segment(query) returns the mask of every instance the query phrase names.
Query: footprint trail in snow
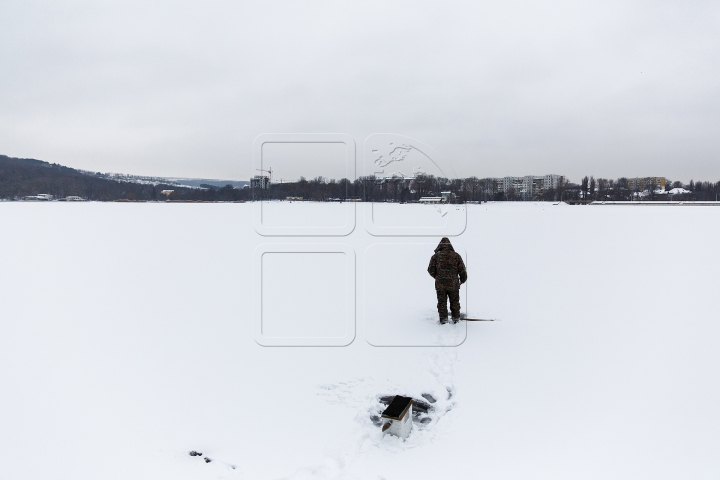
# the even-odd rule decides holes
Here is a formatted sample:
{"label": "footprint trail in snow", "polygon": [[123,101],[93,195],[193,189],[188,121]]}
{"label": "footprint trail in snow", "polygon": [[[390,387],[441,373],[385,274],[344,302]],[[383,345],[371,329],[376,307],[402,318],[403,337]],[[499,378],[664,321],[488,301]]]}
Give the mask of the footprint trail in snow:
{"label": "footprint trail in snow", "polygon": [[[452,411],[456,404],[455,368],[459,358],[457,349],[453,347],[427,347],[422,350],[420,365],[425,374],[421,385],[404,385],[366,377],[319,386],[318,394],[331,404],[342,405],[355,412],[355,428],[335,441],[329,441],[323,464],[300,469],[289,479],[344,479],[367,478],[367,459],[388,453],[398,453],[434,442],[436,438],[443,435],[452,420],[448,414]],[[413,430],[406,440],[382,433],[380,415],[395,394],[410,396],[416,400],[413,410]],[[438,334],[438,341],[447,341],[448,332],[443,331]],[[382,472],[372,472],[376,476]],[[451,329],[457,326],[447,325]]]}

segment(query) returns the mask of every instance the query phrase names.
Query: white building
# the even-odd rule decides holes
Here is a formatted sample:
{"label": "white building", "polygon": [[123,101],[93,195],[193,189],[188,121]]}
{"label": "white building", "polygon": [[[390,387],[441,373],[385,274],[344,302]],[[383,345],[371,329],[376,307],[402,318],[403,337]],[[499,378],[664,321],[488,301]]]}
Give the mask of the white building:
{"label": "white building", "polygon": [[422,197],[419,199],[419,203],[428,204],[436,204],[443,203],[443,197]]}
{"label": "white building", "polygon": [[53,195],[47,194],[37,194],[39,195],[32,196],[28,196],[24,197],[24,200],[39,201],[50,201],[54,199]]}
{"label": "white building", "polygon": [[561,175],[550,174],[541,176],[526,176],[518,177],[510,176],[499,178],[491,178],[491,184],[485,183],[485,193],[491,195],[497,192],[502,192],[507,196],[512,194],[517,197],[528,198],[532,198],[541,194],[551,189],[557,189],[560,183],[565,181],[565,177]]}
{"label": "white building", "polygon": [[257,175],[252,177],[250,181],[250,185],[252,189],[259,189],[264,190],[269,188],[270,184],[270,177],[262,175]]}
{"label": "white building", "polygon": [[432,204],[447,203],[454,200],[455,196],[452,192],[448,191],[443,191],[439,197],[422,197],[419,199],[419,203],[428,204]]}

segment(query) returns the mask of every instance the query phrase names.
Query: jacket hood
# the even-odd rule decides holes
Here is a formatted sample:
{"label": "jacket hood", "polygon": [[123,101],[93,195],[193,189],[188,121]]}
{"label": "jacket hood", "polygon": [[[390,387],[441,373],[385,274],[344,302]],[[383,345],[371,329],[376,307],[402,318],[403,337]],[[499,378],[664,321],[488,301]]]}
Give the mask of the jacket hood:
{"label": "jacket hood", "polygon": [[438,245],[434,251],[437,253],[437,252],[442,251],[450,251],[454,252],[454,249],[450,241],[447,237],[443,237]]}

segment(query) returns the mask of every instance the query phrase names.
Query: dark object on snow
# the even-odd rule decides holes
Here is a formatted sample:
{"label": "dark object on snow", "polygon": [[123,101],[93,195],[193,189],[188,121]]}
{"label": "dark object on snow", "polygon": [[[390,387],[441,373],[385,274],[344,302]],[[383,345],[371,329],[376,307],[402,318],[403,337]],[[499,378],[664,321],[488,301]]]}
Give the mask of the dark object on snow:
{"label": "dark object on snow", "polygon": [[413,402],[413,398],[397,395],[393,399],[385,410],[382,414],[382,418],[387,418],[395,420],[400,420],[404,416],[405,412],[409,409]]}
{"label": "dark object on snow", "polygon": [[436,280],[435,285],[436,289],[440,288],[447,289],[459,289],[460,285],[467,281],[467,274],[465,266],[461,256],[455,252],[449,239],[445,237],[441,239],[435,250],[435,254],[432,257],[428,269],[428,273]]}
{"label": "dark object on snow", "polygon": [[202,456],[202,454],[203,453],[192,450],[194,451],[190,451],[189,454],[191,456]]}
{"label": "dark object on snow", "polygon": [[413,398],[397,395],[392,400],[381,416],[384,420],[390,420],[384,424],[382,428],[382,432],[397,436],[404,440],[408,437],[413,427],[412,415]]}
{"label": "dark object on snow", "polygon": [[205,463],[209,463],[213,460],[209,459],[211,458],[205,457],[204,458]]}
{"label": "dark object on snow", "polygon": [[459,293],[460,285],[467,281],[467,271],[461,256],[455,252],[450,241],[447,237],[443,237],[435,250],[435,254],[431,258],[428,268],[428,272],[435,280],[435,287],[437,294],[437,307],[441,323],[446,323],[448,315],[447,303],[449,297],[450,303],[450,308],[454,324],[460,317],[460,308]]}
{"label": "dark object on snow", "polygon": [[[413,416],[417,417],[422,414],[426,414],[435,408],[431,405],[420,399],[413,398]],[[389,405],[393,400],[396,396],[391,395],[387,396],[383,396],[379,397],[379,402],[385,405]]]}
{"label": "dark object on snow", "polygon": [[[412,416],[412,422],[417,425],[425,426],[433,420],[428,416],[430,412],[434,411],[434,407],[422,399],[415,398],[411,398],[413,403],[411,408]],[[377,415],[371,415],[370,419],[375,426],[380,427],[387,423],[388,425],[392,422]],[[378,397],[378,401],[387,407],[392,403],[396,396],[392,395],[386,395]]]}
{"label": "dark object on snow", "polygon": [[441,324],[447,323],[448,315],[447,304],[449,298],[450,304],[450,308],[452,316],[452,323],[454,324],[458,322],[460,318],[460,300],[459,289],[436,289],[437,303],[438,314],[439,314]]}
{"label": "dark object on snow", "polygon": [[418,416],[422,414],[426,414],[435,409],[431,405],[421,400],[417,399],[413,399],[413,412],[414,416]]}
{"label": "dark object on snow", "polygon": [[434,402],[435,404],[437,400],[430,394],[426,393],[424,393],[420,395],[433,405]]}
{"label": "dark object on snow", "polygon": [[461,320],[468,321],[496,321],[493,319],[484,319],[466,318],[461,318]]}

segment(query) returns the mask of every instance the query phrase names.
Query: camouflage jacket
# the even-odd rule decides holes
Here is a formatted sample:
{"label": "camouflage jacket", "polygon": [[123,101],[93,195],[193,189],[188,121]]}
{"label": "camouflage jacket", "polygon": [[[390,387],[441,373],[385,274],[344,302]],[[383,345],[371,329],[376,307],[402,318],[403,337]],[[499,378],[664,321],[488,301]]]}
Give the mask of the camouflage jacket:
{"label": "camouflage jacket", "polygon": [[438,246],[435,250],[435,254],[432,257],[428,268],[428,272],[435,280],[435,289],[459,289],[461,284],[465,283],[467,279],[467,274],[465,266],[461,256],[455,252],[450,242],[447,238],[443,238]]}

